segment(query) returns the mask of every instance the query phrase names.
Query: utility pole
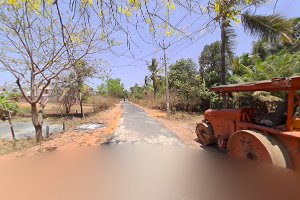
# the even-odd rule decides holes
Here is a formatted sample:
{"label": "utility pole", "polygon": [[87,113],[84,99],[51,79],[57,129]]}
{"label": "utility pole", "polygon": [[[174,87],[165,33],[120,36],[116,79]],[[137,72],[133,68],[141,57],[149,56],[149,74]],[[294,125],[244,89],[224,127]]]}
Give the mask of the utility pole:
{"label": "utility pole", "polygon": [[160,44],[159,46],[163,49],[164,53],[164,58],[163,56],[164,64],[165,71],[166,87],[166,109],[168,115],[170,112],[170,101],[169,88],[168,71],[167,63],[166,48],[167,50],[170,46],[170,43],[167,47],[165,44],[165,41],[163,41],[163,45]]}

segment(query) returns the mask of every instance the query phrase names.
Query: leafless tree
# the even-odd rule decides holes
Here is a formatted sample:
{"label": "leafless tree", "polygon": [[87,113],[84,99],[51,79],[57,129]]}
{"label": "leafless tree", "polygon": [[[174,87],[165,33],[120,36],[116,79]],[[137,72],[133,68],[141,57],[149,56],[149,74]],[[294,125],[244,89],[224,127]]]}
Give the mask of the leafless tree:
{"label": "leafless tree", "polygon": [[0,59],[0,68],[9,71],[14,77],[23,97],[31,106],[32,120],[36,133],[36,142],[42,141],[42,133],[44,109],[48,101],[48,97],[45,94],[49,87],[54,86],[58,81],[60,76],[65,73],[80,60],[111,48],[114,44],[106,40],[106,37],[98,37],[113,31],[115,26],[104,23],[96,24],[89,22],[85,15],[85,11],[84,6],[78,13],[74,14],[67,9],[59,5],[58,1],[54,1],[53,5],[44,6],[32,4],[36,1],[21,1],[17,5],[1,3],[0,20],[0,29],[1,47],[2,55]]}

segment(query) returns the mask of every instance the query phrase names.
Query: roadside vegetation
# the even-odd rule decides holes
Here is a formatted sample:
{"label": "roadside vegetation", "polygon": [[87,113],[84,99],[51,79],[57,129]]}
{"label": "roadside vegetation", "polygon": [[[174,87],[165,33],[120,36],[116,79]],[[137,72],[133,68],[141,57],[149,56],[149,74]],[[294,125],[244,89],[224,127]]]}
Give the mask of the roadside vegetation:
{"label": "roadside vegetation", "polygon": [[[264,80],[275,78],[282,78],[300,75],[300,53],[299,32],[300,34],[299,24],[300,18],[287,20],[291,27],[292,37],[290,38],[293,44],[285,42],[275,34],[272,39],[263,38],[253,42],[251,53],[246,53],[240,56],[234,56],[232,46],[227,46],[226,61],[226,84],[231,84]],[[206,45],[200,55],[197,63],[191,59],[182,59],[177,61],[169,66],[169,75],[171,106],[171,111],[174,113],[179,111],[190,112],[202,112],[211,107],[221,106],[221,99],[214,93],[209,92],[209,88],[221,84],[222,64],[222,41],[217,41],[211,44]],[[152,66],[154,62],[157,68],[149,67],[149,76],[145,76],[145,85],[140,85],[136,84],[130,88],[129,97],[130,100],[145,107],[166,110],[165,95],[165,79],[162,66],[156,63],[156,59],[152,58]],[[247,93],[233,97],[233,104],[237,104],[238,100],[242,99],[249,102],[255,101],[261,105],[274,103],[283,99],[284,95],[279,93],[261,93],[263,92],[252,95]],[[150,81],[148,77],[154,77],[155,82]],[[259,31],[259,27],[255,28],[251,32]],[[231,44],[234,44],[234,40],[230,40]]]}

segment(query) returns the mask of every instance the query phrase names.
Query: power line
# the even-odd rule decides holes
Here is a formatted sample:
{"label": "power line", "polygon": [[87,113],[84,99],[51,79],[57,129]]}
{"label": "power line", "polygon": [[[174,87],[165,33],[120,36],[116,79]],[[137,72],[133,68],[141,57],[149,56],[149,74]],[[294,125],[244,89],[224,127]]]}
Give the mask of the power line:
{"label": "power line", "polygon": [[175,55],[176,54],[180,53],[186,49],[187,48],[191,46],[189,45],[193,45],[190,43],[194,43],[197,42],[201,39],[208,34],[213,32],[215,30],[210,30],[209,32],[205,33],[205,34],[200,36],[196,39],[195,39],[189,43],[188,44],[187,43],[185,47],[181,48],[175,48],[175,52],[174,50],[171,54],[171,57]]}
{"label": "power line", "polygon": [[162,49],[159,49],[155,50],[155,51],[140,58],[135,60],[135,61],[123,66],[113,66],[116,68],[121,68],[129,66],[134,66],[132,65],[140,61],[141,61],[145,58],[150,56],[160,51]]}
{"label": "power line", "polygon": [[[157,53],[163,49],[158,49],[154,51],[153,52],[146,55],[126,65],[122,66],[112,66],[115,68],[122,68],[130,66],[136,66],[132,64],[134,64],[140,61],[141,61],[146,58],[155,54],[156,53]],[[194,31],[194,32],[189,35],[189,37],[198,33],[204,30],[205,29],[210,27],[212,25],[206,25],[209,24],[211,21],[207,23],[206,24],[203,28],[203,26],[199,29]],[[169,45],[171,46],[181,41],[188,39],[188,37],[184,37],[179,39],[178,39],[173,42],[172,41]],[[201,37],[196,40],[202,39],[200,38],[203,37],[202,35]],[[196,22],[199,18],[195,21]]]}

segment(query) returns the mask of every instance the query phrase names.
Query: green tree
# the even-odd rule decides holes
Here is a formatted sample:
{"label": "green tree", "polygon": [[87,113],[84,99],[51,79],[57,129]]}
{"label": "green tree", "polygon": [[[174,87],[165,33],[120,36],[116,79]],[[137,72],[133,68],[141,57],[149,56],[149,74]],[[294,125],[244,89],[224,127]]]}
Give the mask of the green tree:
{"label": "green tree", "polygon": [[153,58],[150,65],[148,65],[148,69],[151,73],[151,75],[149,77],[152,81],[153,88],[154,98],[156,98],[159,88],[158,89],[160,82],[161,84],[161,76],[160,74],[162,73],[161,68],[158,67],[158,63],[156,59]]}
{"label": "green tree", "polygon": [[295,76],[300,74],[300,51],[294,53],[288,52],[284,50],[276,54],[268,56],[264,61],[257,55],[254,55],[251,57],[252,63],[243,63],[242,60],[246,58],[239,57],[241,58],[236,58],[234,63],[233,74],[230,80],[231,83],[246,82],[265,80],[274,78],[278,78]]}
{"label": "green tree", "polygon": [[97,87],[97,94],[105,96],[108,96],[107,85],[106,83],[103,83],[98,86]]}
{"label": "green tree", "polygon": [[88,86],[84,83],[88,78],[92,78],[96,77],[98,73],[97,69],[94,66],[88,65],[87,61],[81,60],[74,64],[74,73],[73,73],[75,81],[75,86],[76,86],[78,90],[77,92],[78,98],[80,105],[80,111],[82,119],[84,116],[83,106],[83,102],[90,96],[89,86]]}
{"label": "green tree", "polygon": [[277,43],[276,44],[272,44],[266,41],[260,40],[258,41],[253,43],[252,52],[253,55],[257,55],[263,60],[264,60],[269,56],[273,54],[278,53],[283,47]]}
{"label": "green tree", "polygon": [[300,18],[294,18],[296,19],[291,19],[289,20],[292,25],[294,35],[293,33],[292,38],[293,42],[292,44],[284,42],[283,43],[281,39],[273,40],[275,41],[261,40],[256,41],[253,46],[252,54],[258,54],[265,61],[266,57],[271,55],[276,54],[284,50],[290,52],[296,52],[300,50],[299,36],[300,34]]}
{"label": "green tree", "polygon": [[129,95],[129,94],[128,90],[124,90],[124,99],[128,99]]}
{"label": "green tree", "polygon": [[[213,85],[217,83],[219,83],[221,70],[221,41],[217,41],[209,45],[205,45],[198,59],[200,68],[200,73],[201,77],[205,82],[207,87],[211,87]],[[227,52],[226,56],[227,66],[229,66],[230,65],[229,60],[229,55]],[[230,68],[226,67],[227,71]]]}
{"label": "green tree", "polygon": [[130,87],[130,95],[128,95],[132,98],[139,99],[143,99],[145,93],[144,90],[145,92],[145,87],[140,86],[136,83],[133,87]]}
{"label": "green tree", "polygon": [[[219,23],[221,31],[221,84],[226,84],[226,75],[227,71],[226,66],[226,51],[231,52],[234,45],[234,41],[236,36],[235,31],[232,27],[232,21],[238,24],[241,20],[245,30],[245,32],[264,40],[267,40],[272,42],[280,39],[287,43],[293,43],[293,26],[291,22],[283,17],[277,14],[267,15],[261,15],[251,14],[248,9],[252,6],[256,7],[266,2],[265,0],[234,0],[230,1],[224,0],[215,0],[209,3],[208,9],[214,11],[216,15],[213,19]],[[226,98],[223,98],[223,107],[227,107]]]}
{"label": "green tree", "polygon": [[106,88],[105,90],[109,96],[117,98],[123,98],[124,96],[124,85],[122,84],[120,79],[118,78],[114,79],[108,79],[106,83]]}
{"label": "green tree", "polygon": [[190,110],[192,106],[191,105],[191,104],[197,102],[195,103],[199,106],[201,98],[198,93],[204,90],[204,88],[197,69],[196,64],[192,59],[182,59],[178,61],[173,65],[171,65],[170,70],[170,88],[173,94],[181,98],[181,101],[184,106],[184,108],[186,111]]}
{"label": "green tree", "polygon": [[83,107],[83,102],[89,98],[90,94],[89,87],[84,83],[90,78],[98,77],[97,76],[99,72],[98,71],[94,66],[90,65],[85,61],[84,60],[80,60],[69,70],[73,70],[72,71],[67,78],[64,79],[64,84],[61,86],[63,87],[62,92],[61,99],[66,110],[66,114],[69,114],[72,106],[76,104],[77,100],[79,101],[80,107],[80,112],[82,118],[84,116]]}
{"label": "green tree", "polygon": [[12,136],[12,139],[15,140],[15,135],[12,122],[12,113],[17,111],[18,107],[17,102],[14,101],[8,98],[9,97],[9,93],[4,93],[0,94],[0,111],[2,111],[5,117],[7,117],[11,132]]}
{"label": "green tree", "polygon": [[77,96],[76,94],[78,90],[75,86],[76,85],[72,85],[65,88],[64,88],[62,93],[61,98],[62,103],[65,108],[65,111],[67,115],[70,114],[71,108],[72,106],[76,104],[77,100]]}
{"label": "green tree", "polygon": [[235,36],[235,32],[231,25],[232,20],[238,24],[241,20],[246,32],[259,38],[270,41],[275,41],[281,38],[285,42],[292,43],[292,23],[288,20],[283,17],[276,14],[270,15],[261,15],[251,14],[248,10],[244,10],[245,7],[248,8],[252,6],[258,6],[266,2],[263,0],[236,0],[232,1],[220,0],[216,0],[210,4],[209,9],[211,9],[215,12],[216,16],[214,19],[220,24],[221,34],[221,84],[226,84],[226,50],[230,51],[232,42]]}
{"label": "green tree", "polygon": [[293,20],[293,21],[295,25],[295,29],[294,27],[295,31],[294,35],[297,41],[299,42],[300,38],[300,18],[297,18]]}

